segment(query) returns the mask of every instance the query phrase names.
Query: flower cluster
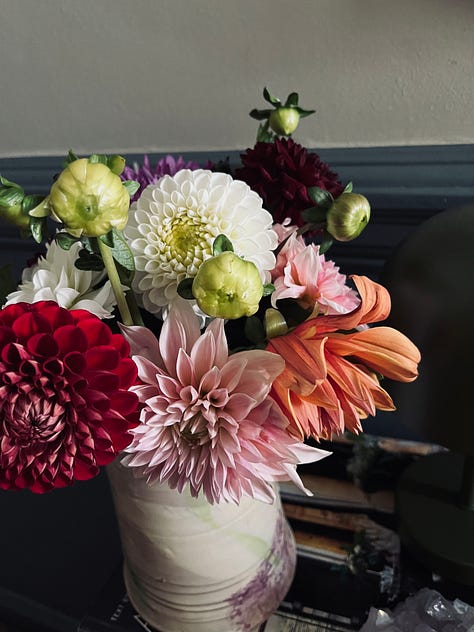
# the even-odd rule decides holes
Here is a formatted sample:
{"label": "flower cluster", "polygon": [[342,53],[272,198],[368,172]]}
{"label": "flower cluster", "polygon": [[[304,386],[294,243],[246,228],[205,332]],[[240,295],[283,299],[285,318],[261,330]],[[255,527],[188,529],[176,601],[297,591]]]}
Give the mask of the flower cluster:
{"label": "flower cluster", "polygon": [[[239,502],[243,494],[272,503],[275,481],[291,480],[306,492],[296,471],[298,464],[316,461],[329,453],[312,446],[306,439],[328,439],[344,431],[361,432],[361,421],[378,410],[394,410],[394,404],[380,382],[382,376],[407,382],[416,379],[419,351],[403,334],[389,327],[377,326],[390,312],[388,291],[365,276],[348,279],[325,253],[333,240],[347,241],[359,235],[370,218],[370,207],[363,195],[356,194],[315,154],[289,138],[301,118],[313,112],[299,107],[296,92],[283,103],[265,91],[273,110],[253,110],[250,115],[262,121],[256,145],[242,154],[242,163],[227,174],[208,163],[202,167],[168,155],[153,168],[148,158],[131,169],[120,156],[77,157],[72,152],[46,198],[25,194],[21,187],[1,177],[0,214],[46,245],[45,255],[24,271],[18,288],[5,294],[0,316],[0,488],[42,492],[96,475],[99,467],[116,458],[151,484],[165,483],[181,492],[186,486],[194,496],[203,493],[209,502]],[[59,223],[52,235],[47,217]]]}

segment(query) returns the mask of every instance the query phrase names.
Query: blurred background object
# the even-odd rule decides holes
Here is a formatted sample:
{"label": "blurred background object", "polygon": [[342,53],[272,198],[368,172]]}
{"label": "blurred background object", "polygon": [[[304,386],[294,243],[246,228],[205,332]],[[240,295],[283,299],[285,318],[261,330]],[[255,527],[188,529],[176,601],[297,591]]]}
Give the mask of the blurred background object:
{"label": "blurred background object", "polygon": [[474,442],[472,397],[474,386],[474,204],[440,213],[421,224],[398,248],[388,262],[382,280],[393,296],[390,323],[410,337],[420,349],[422,357],[419,379],[408,388],[393,383],[389,389],[397,404],[400,420],[424,439],[449,448],[448,452],[430,455],[408,467],[400,482],[398,496],[401,535],[406,544],[434,571],[449,578],[474,585]]}

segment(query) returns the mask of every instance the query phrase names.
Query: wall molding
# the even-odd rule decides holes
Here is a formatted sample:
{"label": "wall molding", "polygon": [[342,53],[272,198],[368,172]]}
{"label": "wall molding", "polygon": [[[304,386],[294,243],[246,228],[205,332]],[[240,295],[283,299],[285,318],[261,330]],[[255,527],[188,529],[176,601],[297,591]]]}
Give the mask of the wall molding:
{"label": "wall molding", "polygon": [[[387,258],[396,246],[419,224],[438,212],[474,201],[474,145],[437,145],[428,146],[341,148],[315,150],[340,176],[343,182],[353,181],[356,190],[369,198],[372,208],[371,222],[362,235],[352,243],[334,246],[330,252],[344,271],[367,274],[377,277]],[[0,173],[9,179],[21,184],[28,193],[46,193],[53,176],[61,170],[64,156],[38,156],[19,158],[0,158]],[[0,263],[13,260],[24,261],[38,246],[17,238],[16,228],[2,224],[0,236]],[[238,164],[241,150],[214,152],[182,152],[183,158],[204,164],[209,160],[218,161],[228,158],[232,166]],[[125,154],[128,163],[142,160],[143,154]],[[149,154],[152,162],[165,154]]]}

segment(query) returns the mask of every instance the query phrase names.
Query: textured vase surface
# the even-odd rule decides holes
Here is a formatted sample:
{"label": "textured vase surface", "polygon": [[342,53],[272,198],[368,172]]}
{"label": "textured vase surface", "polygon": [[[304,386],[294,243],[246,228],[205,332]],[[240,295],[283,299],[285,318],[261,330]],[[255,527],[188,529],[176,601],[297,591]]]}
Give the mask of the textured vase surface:
{"label": "textured vase surface", "polygon": [[209,504],[204,497],[194,498],[187,492],[179,493],[165,485],[148,485],[144,479],[136,478],[132,469],[115,462],[108,469],[120,531],[124,560],[124,578],[130,600],[140,615],[149,623],[162,632],[252,632],[276,610],[290,586],[295,571],[296,555],[294,537],[282,511],[279,498],[271,505],[244,496],[239,505],[227,503]]}

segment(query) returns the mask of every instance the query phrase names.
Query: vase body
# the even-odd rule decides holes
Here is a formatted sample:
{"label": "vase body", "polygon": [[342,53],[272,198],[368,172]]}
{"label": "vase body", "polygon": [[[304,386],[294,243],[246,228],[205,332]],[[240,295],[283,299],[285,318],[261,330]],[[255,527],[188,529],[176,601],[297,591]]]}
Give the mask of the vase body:
{"label": "vase body", "polygon": [[186,491],[179,493],[165,485],[148,485],[144,479],[135,477],[132,468],[123,467],[117,460],[107,468],[120,531],[124,560],[124,578],[129,598],[138,613],[149,623],[162,632],[253,632],[276,610],[290,586],[295,571],[296,553],[294,537],[282,511],[279,496],[272,505],[244,497],[238,505],[227,503],[209,504],[204,497],[194,498]]}

